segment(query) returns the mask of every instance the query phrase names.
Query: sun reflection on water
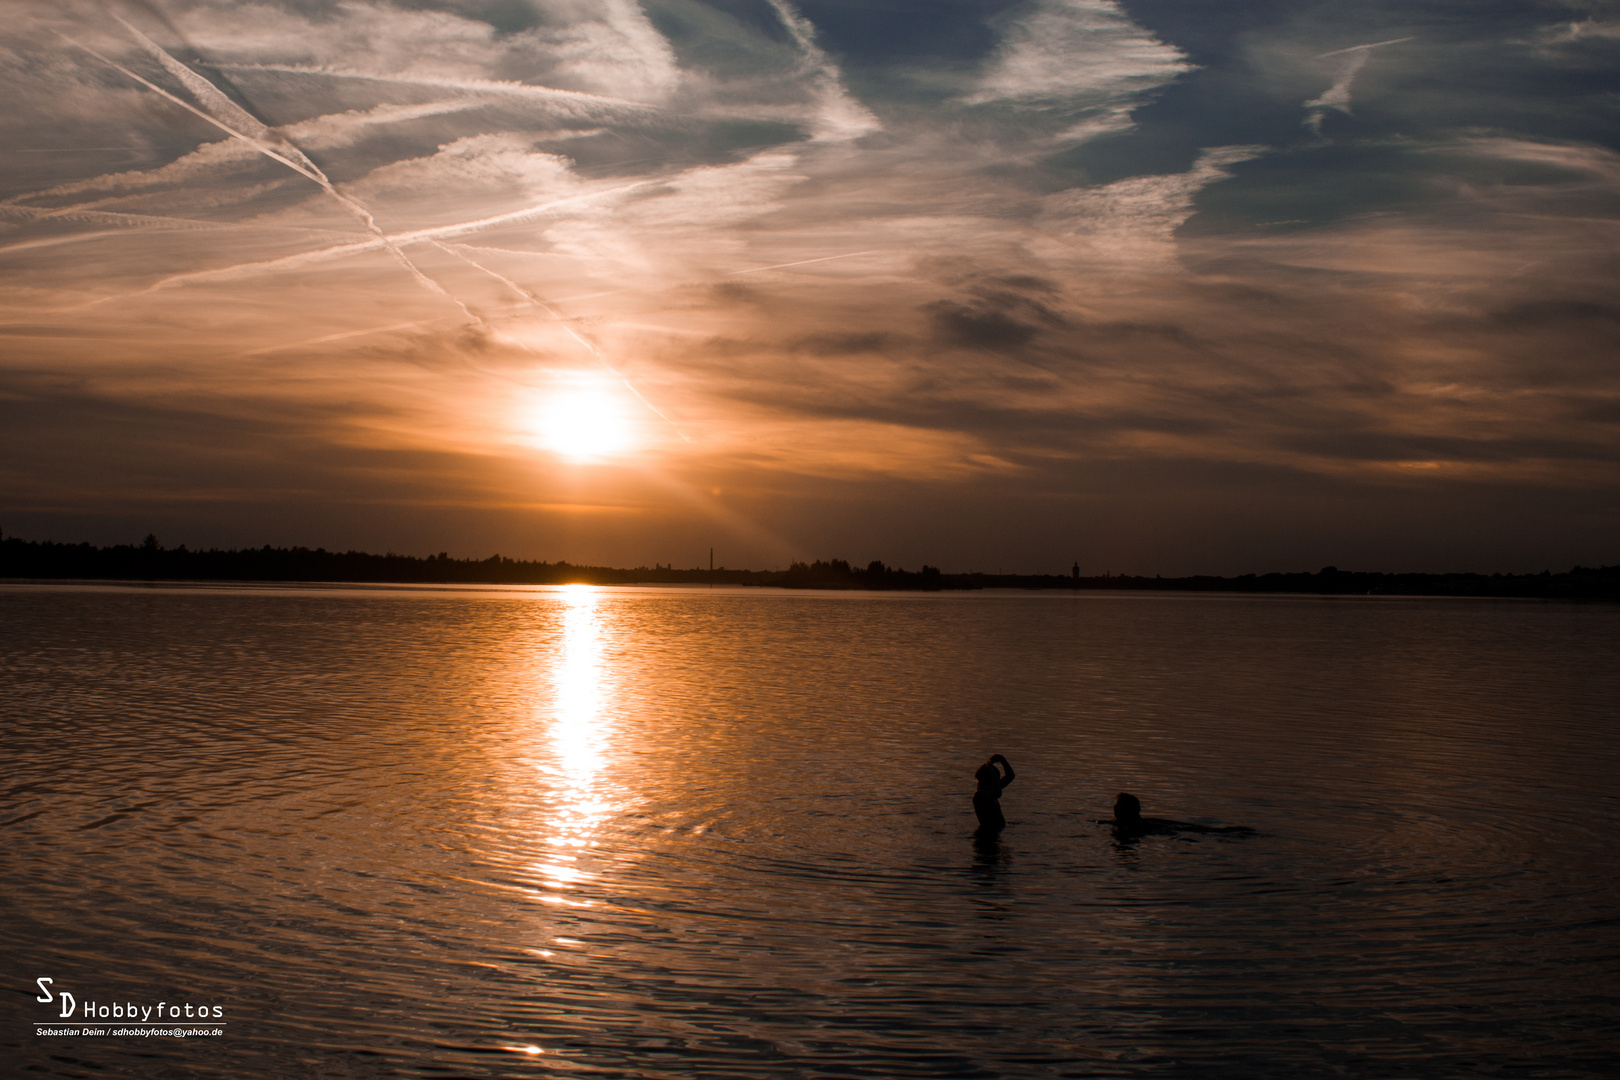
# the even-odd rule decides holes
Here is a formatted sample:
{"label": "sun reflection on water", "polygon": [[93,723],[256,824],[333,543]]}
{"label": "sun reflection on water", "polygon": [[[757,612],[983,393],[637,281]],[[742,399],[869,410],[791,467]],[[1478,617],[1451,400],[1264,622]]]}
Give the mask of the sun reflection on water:
{"label": "sun reflection on water", "polygon": [[553,755],[541,768],[549,778],[554,808],[545,842],[552,851],[535,869],[551,888],[570,888],[591,877],[579,864],[602,823],[619,808],[613,797],[613,785],[605,774],[612,724],[609,706],[610,686],[604,649],[610,636],[601,610],[599,589],[586,585],[572,585],[564,588],[563,636],[552,673],[554,694],[548,719]]}

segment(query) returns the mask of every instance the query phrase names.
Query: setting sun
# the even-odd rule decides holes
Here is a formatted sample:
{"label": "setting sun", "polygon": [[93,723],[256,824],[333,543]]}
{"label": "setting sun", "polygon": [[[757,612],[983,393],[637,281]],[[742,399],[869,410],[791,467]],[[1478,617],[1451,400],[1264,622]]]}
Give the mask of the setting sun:
{"label": "setting sun", "polygon": [[626,406],[621,396],[604,386],[577,386],[560,389],[542,401],[538,410],[535,427],[542,444],[554,452],[579,461],[602,458],[626,452],[633,445],[632,427]]}

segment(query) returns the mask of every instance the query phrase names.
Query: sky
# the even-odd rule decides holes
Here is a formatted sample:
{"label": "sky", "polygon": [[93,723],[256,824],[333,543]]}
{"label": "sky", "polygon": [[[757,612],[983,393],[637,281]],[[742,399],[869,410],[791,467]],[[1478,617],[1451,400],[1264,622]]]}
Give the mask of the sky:
{"label": "sky", "polygon": [[30,539],[230,546],[285,545],[630,565],[773,567],[816,557],[960,571],[1234,574],[1275,570],[1535,571],[1620,561],[1620,4],[1579,0],[1229,0],[262,0],[3,0],[0,62],[0,530]]}

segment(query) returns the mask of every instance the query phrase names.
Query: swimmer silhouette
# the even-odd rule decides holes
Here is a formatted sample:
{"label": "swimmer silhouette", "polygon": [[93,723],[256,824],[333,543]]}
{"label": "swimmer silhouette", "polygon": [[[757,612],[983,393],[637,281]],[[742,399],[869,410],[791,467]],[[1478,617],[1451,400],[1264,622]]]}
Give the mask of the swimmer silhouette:
{"label": "swimmer silhouette", "polygon": [[1140,800],[1134,795],[1122,792],[1117,795],[1113,819],[1099,819],[1099,823],[1113,825],[1116,835],[1122,839],[1131,839],[1148,835],[1173,835],[1179,833],[1203,833],[1237,835],[1254,835],[1254,830],[1245,826],[1208,826],[1167,819],[1142,817]]}
{"label": "swimmer silhouette", "polygon": [[1016,778],[1010,763],[1003,755],[995,754],[974,773],[978,786],[972,798],[974,808],[980,824],[980,831],[993,833],[1005,828],[1006,822],[999,805],[1000,793]]}

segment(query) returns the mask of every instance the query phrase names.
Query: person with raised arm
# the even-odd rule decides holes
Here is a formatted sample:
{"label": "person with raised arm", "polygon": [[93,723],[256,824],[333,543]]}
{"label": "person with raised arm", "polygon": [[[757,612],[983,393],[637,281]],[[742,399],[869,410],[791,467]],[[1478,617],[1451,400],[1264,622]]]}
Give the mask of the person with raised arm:
{"label": "person with raised arm", "polygon": [[1000,807],[999,799],[1002,792],[1016,777],[1009,761],[1003,755],[995,754],[975,772],[978,785],[973,797],[973,805],[980,824],[981,831],[998,832],[1007,825]]}

